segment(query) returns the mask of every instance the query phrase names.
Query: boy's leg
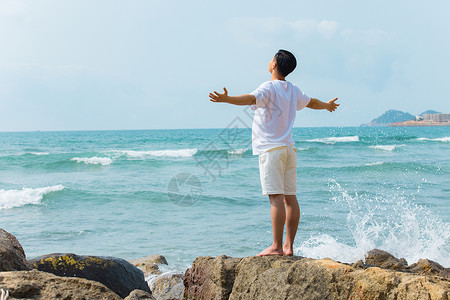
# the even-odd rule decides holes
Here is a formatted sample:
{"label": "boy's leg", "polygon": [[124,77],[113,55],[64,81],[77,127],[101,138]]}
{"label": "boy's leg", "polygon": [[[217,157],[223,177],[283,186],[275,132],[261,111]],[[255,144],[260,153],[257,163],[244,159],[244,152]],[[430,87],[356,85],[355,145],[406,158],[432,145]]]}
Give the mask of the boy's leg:
{"label": "boy's leg", "polygon": [[284,202],[286,205],[286,238],[285,242],[283,246],[283,255],[293,255],[293,245],[297,230],[299,222],[300,215],[300,211],[299,206],[296,195],[284,195]]}
{"label": "boy's leg", "polygon": [[273,236],[273,244],[258,254],[257,256],[279,255],[283,255],[283,250],[282,245],[284,226],[286,218],[286,210],[284,204],[284,195],[280,194],[276,194],[274,195],[269,195],[270,202],[271,206],[271,216]]}

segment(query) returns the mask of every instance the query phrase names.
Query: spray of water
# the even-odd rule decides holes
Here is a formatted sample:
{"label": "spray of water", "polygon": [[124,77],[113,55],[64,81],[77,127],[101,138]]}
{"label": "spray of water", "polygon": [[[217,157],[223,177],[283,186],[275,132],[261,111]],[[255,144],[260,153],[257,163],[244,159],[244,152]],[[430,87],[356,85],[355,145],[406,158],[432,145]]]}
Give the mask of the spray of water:
{"label": "spray of water", "polygon": [[315,235],[295,249],[296,254],[316,258],[328,257],[345,262],[353,262],[364,258],[364,254],[370,250],[376,248],[387,251],[397,257],[403,257],[411,264],[422,258],[426,258],[436,261],[446,267],[450,266],[450,224],[444,222],[425,207],[418,205],[408,200],[408,196],[397,194],[374,196],[365,194],[349,193],[335,180],[329,179],[329,188],[333,196],[331,200],[347,209],[346,225],[353,242],[351,246],[340,242],[335,238],[327,234]]}

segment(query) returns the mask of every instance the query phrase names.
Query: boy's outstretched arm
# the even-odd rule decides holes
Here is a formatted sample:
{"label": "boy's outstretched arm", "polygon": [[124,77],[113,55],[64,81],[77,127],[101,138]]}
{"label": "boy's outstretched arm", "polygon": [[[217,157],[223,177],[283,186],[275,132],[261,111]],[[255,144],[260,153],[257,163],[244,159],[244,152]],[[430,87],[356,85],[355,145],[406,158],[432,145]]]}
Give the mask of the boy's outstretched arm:
{"label": "boy's outstretched arm", "polygon": [[321,109],[325,109],[331,112],[335,111],[340,104],[335,103],[335,101],[339,98],[335,98],[327,102],[323,102],[315,98],[311,98],[311,99],[307,106],[308,108],[320,110]]}
{"label": "boy's outstretched arm", "polygon": [[222,94],[215,91],[214,92],[209,94],[210,101],[215,102],[222,102],[237,105],[252,105],[256,104],[256,99],[254,95],[247,94],[238,96],[228,96],[228,92],[226,88],[225,87],[223,88],[224,92]]}

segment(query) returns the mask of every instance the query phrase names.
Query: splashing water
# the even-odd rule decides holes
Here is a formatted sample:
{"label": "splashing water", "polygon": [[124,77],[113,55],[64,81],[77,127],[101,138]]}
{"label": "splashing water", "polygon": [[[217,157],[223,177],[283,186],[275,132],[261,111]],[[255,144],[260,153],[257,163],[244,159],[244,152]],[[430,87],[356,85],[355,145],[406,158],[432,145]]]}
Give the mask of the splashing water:
{"label": "splashing water", "polygon": [[360,195],[356,192],[352,195],[344,189],[335,180],[329,179],[329,188],[333,195],[332,201],[348,209],[346,224],[350,234],[354,242],[354,246],[344,244],[328,234],[317,235],[304,242],[295,249],[295,254],[315,258],[329,257],[344,262],[354,262],[360,259],[364,259],[364,254],[375,248],[382,249],[398,257],[404,257],[410,264],[416,262],[421,258],[426,258],[436,261],[446,267],[450,266],[450,224],[444,222],[434,215],[424,207],[414,204],[407,200],[406,196],[395,194],[391,195],[373,196],[365,194]]}

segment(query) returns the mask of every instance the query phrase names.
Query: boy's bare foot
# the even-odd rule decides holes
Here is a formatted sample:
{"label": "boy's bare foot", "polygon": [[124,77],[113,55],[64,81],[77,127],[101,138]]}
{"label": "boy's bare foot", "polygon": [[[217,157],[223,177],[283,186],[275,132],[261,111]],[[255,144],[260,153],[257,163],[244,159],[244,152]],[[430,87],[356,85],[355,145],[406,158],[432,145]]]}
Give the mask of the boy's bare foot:
{"label": "boy's bare foot", "polygon": [[263,250],[263,251],[256,255],[257,256],[262,256],[279,255],[283,255],[283,250],[281,249],[277,249],[272,246],[271,246],[267,248]]}
{"label": "boy's bare foot", "polygon": [[293,256],[293,249],[294,248],[290,247],[283,246],[283,255],[292,256]]}

